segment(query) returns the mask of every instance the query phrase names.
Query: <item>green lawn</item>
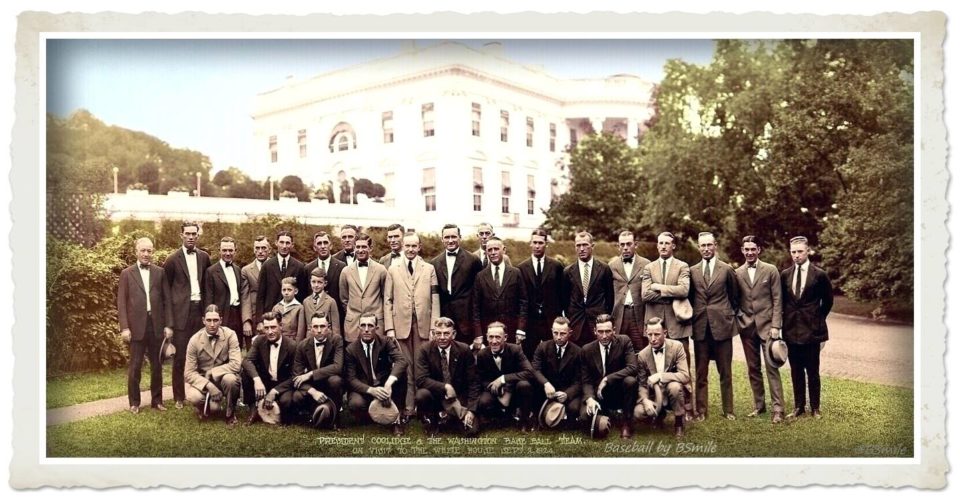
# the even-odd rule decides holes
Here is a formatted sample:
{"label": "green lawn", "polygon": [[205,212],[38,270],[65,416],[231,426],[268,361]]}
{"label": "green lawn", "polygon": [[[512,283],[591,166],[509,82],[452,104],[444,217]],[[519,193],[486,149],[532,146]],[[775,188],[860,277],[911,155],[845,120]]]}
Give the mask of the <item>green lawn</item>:
{"label": "green lawn", "polygon": [[[386,428],[347,426],[336,433],[315,431],[302,426],[276,427],[261,424],[229,430],[220,419],[199,423],[189,408],[177,412],[168,402],[168,412],[145,411],[136,416],[120,413],[47,428],[47,457],[345,457],[355,455],[374,457],[476,457],[480,456],[533,457],[746,457],[913,457],[913,390],[824,377],[822,406],[824,418],[820,422],[806,416],[795,422],[772,426],[769,412],[756,419],[746,418],[752,399],[743,362],[734,362],[734,385],[737,421],[719,419],[720,396],[715,370],[711,368],[711,419],[687,427],[687,435],[679,444],[668,431],[658,432],[640,425],[634,439],[623,441],[613,434],[606,441],[594,442],[580,432],[545,432],[527,436],[511,430],[488,428],[478,440],[462,440],[455,434],[442,434],[439,440],[428,440],[418,422],[411,425],[404,441],[395,441]],[[792,394],[787,368],[782,370],[788,409],[792,408]]]}
{"label": "green lawn", "polygon": [[[123,396],[127,395],[126,380],[126,368],[94,373],[72,374],[47,378],[46,408],[50,409],[69,406],[92,401]],[[140,385],[142,390],[149,389],[149,366],[145,363],[141,376],[141,381]],[[165,385],[169,385],[172,379],[171,362],[166,362],[163,367],[163,377]]]}

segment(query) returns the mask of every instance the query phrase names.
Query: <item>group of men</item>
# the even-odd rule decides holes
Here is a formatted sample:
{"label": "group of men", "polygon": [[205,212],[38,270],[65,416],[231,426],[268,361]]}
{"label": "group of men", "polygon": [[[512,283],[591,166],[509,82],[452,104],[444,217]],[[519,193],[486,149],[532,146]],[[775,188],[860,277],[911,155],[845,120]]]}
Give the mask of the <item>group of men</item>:
{"label": "group of men", "polygon": [[[708,413],[708,365],[714,359],[719,374],[723,417],[735,420],[732,385],[732,337],[741,335],[754,399],[752,418],[766,412],[761,356],[771,393],[773,423],[805,414],[808,379],[812,417],[820,418],[819,353],[827,338],[826,317],[832,305],[832,288],[825,272],[809,263],[807,239],[797,236],[789,242],[794,265],[782,271],[758,258],[763,248],[756,236],[743,237],[741,248],[746,262],[736,269],[716,258],[715,236],[705,232],[697,237],[702,260],[692,267],[674,256],[676,237],[667,231],[657,235],[657,257],[653,262],[637,254],[635,234],[623,230],[618,237],[619,255],[606,264],[593,257],[594,237],[584,230],[575,234],[577,261],[566,267],[546,254],[548,233],[538,228],[530,234],[530,256],[514,268],[489,223],[477,227],[481,248],[475,255],[462,249],[460,228],[450,223],[440,231],[445,251],[428,261],[421,256],[421,237],[396,224],[386,228],[390,252],[375,261],[372,238],[351,224],[340,228],[341,251],[332,255],[332,236],[322,230],[312,236],[316,258],[304,263],[292,256],[293,233],[277,233],[273,258],[266,237],[254,240],[254,261],[241,268],[235,264],[236,240],[221,238],[217,263],[197,247],[199,224],[188,222],[181,225],[182,247],[170,254],[161,267],[153,264],[153,244],[147,237],[136,240],[137,263],[121,272],[118,300],[121,335],[131,345],[127,387],[131,413],[139,413],[139,378],[145,354],[151,365],[151,406],[163,412],[161,365],[165,342],[173,344],[173,387],[176,408],[192,403],[201,419],[220,409],[229,425],[235,425],[237,404],[251,407],[250,424],[260,419],[333,428],[347,409],[356,421],[377,421],[400,435],[411,417],[418,416],[431,434],[451,425],[475,435],[483,422],[498,419],[515,422],[522,431],[578,425],[595,437],[603,437],[618,422],[622,438],[630,438],[637,420],[661,427],[668,410],[674,412],[674,433],[682,437],[685,422],[705,420]],[[786,415],[774,342],[786,340],[794,390],[794,410]],[[691,377],[690,357],[697,368]]]}

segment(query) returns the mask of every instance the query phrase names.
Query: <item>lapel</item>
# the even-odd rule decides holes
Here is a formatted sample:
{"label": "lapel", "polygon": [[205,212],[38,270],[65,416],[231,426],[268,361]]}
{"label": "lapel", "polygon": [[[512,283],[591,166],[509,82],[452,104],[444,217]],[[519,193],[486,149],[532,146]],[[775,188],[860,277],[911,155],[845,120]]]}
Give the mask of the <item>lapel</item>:
{"label": "lapel", "polygon": [[588,291],[593,288],[598,278],[599,270],[600,267],[599,262],[594,256],[593,260],[593,264],[590,270],[590,278],[588,286]]}
{"label": "lapel", "polygon": [[[453,279],[457,272],[457,271],[461,270],[464,264],[463,261],[465,259],[465,255],[466,251],[460,248],[457,254],[450,277],[451,281],[451,286],[455,285]],[[444,267],[446,267],[445,262],[444,263]],[[446,258],[444,255],[444,259]]]}
{"label": "lapel", "polygon": [[[366,351],[363,341],[358,339],[359,347],[359,353],[360,353],[363,366],[363,372],[366,373],[369,380],[373,380],[374,378],[373,374],[370,370],[370,360],[367,359],[365,352]],[[376,338],[371,345],[371,358],[376,363]]]}
{"label": "lapel", "polygon": [[[667,275],[661,276],[662,284],[667,284],[672,281],[677,281],[679,272],[679,265],[675,263],[677,258],[671,257],[671,261],[667,269]],[[660,272],[663,266],[658,262],[657,268]]]}
{"label": "lapel", "polygon": [[[572,356],[570,352],[570,344],[569,342],[564,348],[563,354],[557,366],[557,371],[561,372],[568,363]],[[557,346],[555,341],[552,346],[554,355],[552,356],[555,357],[555,353]],[[553,361],[556,362],[556,360]]]}
{"label": "lapel", "polygon": [[621,257],[617,257],[609,264],[611,271],[615,271],[624,277],[624,281],[629,281],[630,277],[626,272],[625,265]]}
{"label": "lapel", "polygon": [[224,335],[224,331],[222,327],[218,331],[219,336],[214,347],[211,345],[207,336],[205,332],[202,340],[206,343],[204,349],[210,354],[215,362],[223,348],[223,344],[225,343]]}
{"label": "lapel", "polygon": [[494,290],[495,294],[498,299],[501,297],[504,288],[506,287],[508,274],[506,266],[502,261],[500,265],[502,267],[501,278],[502,284],[498,287],[496,282],[493,278],[493,268],[492,264],[484,267],[482,271],[487,273]]}
{"label": "lapel", "polygon": [[[136,283],[139,288],[144,291],[144,293],[149,301],[149,290],[145,290],[144,287],[143,280],[140,274],[139,262],[134,264],[133,269],[131,276]],[[151,289],[153,287],[155,280],[155,274],[152,265],[149,270],[150,282]]]}
{"label": "lapel", "polygon": [[756,282],[760,280],[761,274],[761,267],[758,260],[756,269],[754,274],[755,276],[754,282],[751,282],[749,274],[748,263],[746,262],[740,267],[736,271],[737,274],[750,290],[754,287]]}
{"label": "lapel", "polygon": [[229,288],[229,285],[227,280],[225,271],[222,264],[218,261],[214,269],[214,273],[221,282],[223,283],[224,287]]}

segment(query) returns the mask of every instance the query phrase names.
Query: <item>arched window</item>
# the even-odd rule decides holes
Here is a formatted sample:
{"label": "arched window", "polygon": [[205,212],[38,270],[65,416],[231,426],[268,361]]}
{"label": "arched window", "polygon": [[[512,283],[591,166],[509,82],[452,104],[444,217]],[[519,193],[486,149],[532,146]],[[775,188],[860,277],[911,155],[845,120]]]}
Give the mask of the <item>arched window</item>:
{"label": "arched window", "polygon": [[330,137],[329,148],[331,153],[346,151],[352,149],[356,149],[357,145],[355,132],[352,126],[345,122],[341,122],[332,129]]}

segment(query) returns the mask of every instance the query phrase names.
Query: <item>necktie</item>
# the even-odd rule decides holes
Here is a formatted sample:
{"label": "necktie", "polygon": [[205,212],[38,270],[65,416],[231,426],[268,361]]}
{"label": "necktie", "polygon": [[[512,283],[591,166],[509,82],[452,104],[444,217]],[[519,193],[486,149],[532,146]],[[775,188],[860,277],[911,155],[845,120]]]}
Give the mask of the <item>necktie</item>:
{"label": "necktie", "polygon": [[280,267],[281,273],[282,276],[285,272],[287,266],[286,257],[284,257],[280,259],[281,263]]}
{"label": "necktie", "polygon": [[667,280],[667,259],[661,259],[662,269],[662,274],[663,284],[666,284]]}
{"label": "necktie", "polygon": [[447,353],[447,349],[441,349],[441,363],[443,380],[445,384],[449,384],[451,380],[451,373],[450,373],[448,357]]}
{"label": "necktie", "polygon": [[584,302],[586,303],[589,284],[590,273],[589,268],[589,264],[584,262],[583,266],[582,281],[583,294],[584,298]]}
{"label": "necktie", "polygon": [[704,275],[705,281],[709,284],[711,279],[710,264],[710,259],[706,259],[704,265]]}
{"label": "necktie", "polygon": [[557,359],[559,362],[562,358],[563,354],[563,349],[562,347],[558,347],[557,350]]}
{"label": "necktie", "polygon": [[413,268],[412,261],[408,260],[408,266],[407,264],[408,272],[412,277],[413,273]]}
{"label": "necktie", "polygon": [[802,266],[797,265],[797,275],[795,289],[795,295],[799,298],[800,294],[801,296],[803,279],[802,272]]}
{"label": "necktie", "polygon": [[319,304],[320,296],[320,294],[315,292],[314,297],[315,306]]}
{"label": "necktie", "polygon": [[500,280],[499,265],[494,265],[494,278],[496,289],[499,290],[501,286],[500,285]]}
{"label": "necktie", "polygon": [[611,346],[607,345],[602,348],[604,348],[604,352],[603,371],[603,376],[606,376],[607,372],[607,365],[609,361],[610,355],[610,347]]}
{"label": "necktie", "polygon": [[372,349],[373,345],[372,343],[368,344],[364,343],[365,354],[367,358],[369,364],[371,379],[373,379],[375,385],[376,379],[372,355]]}
{"label": "necktie", "polygon": [[539,279],[542,275],[542,259],[538,257],[537,261],[537,265],[536,274]]}
{"label": "necktie", "polygon": [[327,261],[325,260],[323,261],[321,261],[320,264],[321,268],[323,269],[326,274],[327,270]]}

